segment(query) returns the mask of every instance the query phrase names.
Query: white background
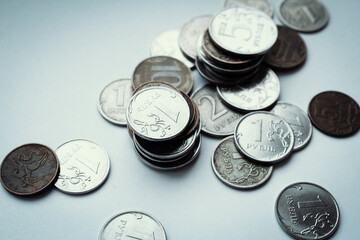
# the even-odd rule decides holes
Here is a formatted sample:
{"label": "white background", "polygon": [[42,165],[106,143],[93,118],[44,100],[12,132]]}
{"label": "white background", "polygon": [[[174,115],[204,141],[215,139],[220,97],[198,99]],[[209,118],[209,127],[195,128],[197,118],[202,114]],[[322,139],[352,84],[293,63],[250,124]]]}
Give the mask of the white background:
{"label": "white background", "polygon": [[[357,239],[360,193],[358,185],[360,168],[358,152],[360,133],[347,138],[340,139],[327,136],[314,128],[312,140],[306,148],[293,154],[289,160],[276,165],[269,181],[261,187],[250,191],[235,190],[225,185],[217,179],[211,168],[210,157],[220,139],[204,136],[200,155],[195,163],[180,170],[168,172],[156,171],[142,164],[134,150],[126,128],[113,125],[102,118],[96,106],[100,91],[111,81],[121,78],[130,78],[136,65],[149,56],[149,47],[153,38],[164,31],[171,29],[179,29],[191,18],[220,11],[224,3],[220,0],[176,1],[155,0],[149,1],[124,0],[110,1],[33,1],[1,0],[0,5],[0,158],[4,158],[12,149],[24,144],[33,142],[45,144],[54,149],[69,140],[83,138],[99,143],[107,150],[111,160],[111,172],[105,184],[94,192],[80,196],[66,195],[55,188],[38,196],[25,198],[15,196],[0,187],[0,239],[97,239],[100,229],[107,220],[117,213],[134,209],[146,212],[156,217],[163,225],[170,240],[207,239],[290,239],[277,223],[274,213],[275,200],[281,190],[289,184],[300,181],[314,182],[326,188],[337,199],[341,213],[341,224],[333,239]],[[294,71],[278,74],[281,84],[280,99],[296,105],[306,111],[311,98],[318,93],[327,90],[335,90],[343,92],[360,102],[359,58],[360,54],[359,40],[360,36],[359,19],[360,0],[326,0],[325,3],[330,15],[330,22],[322,31],[309,34],[301,34],[307,46],[308,54],[305,66]],[[207,82],[194,70],[195,83],[193,91]],[[272,1],[276,10],[280,1]],[[280,23],[275,13],[274,22]]]}

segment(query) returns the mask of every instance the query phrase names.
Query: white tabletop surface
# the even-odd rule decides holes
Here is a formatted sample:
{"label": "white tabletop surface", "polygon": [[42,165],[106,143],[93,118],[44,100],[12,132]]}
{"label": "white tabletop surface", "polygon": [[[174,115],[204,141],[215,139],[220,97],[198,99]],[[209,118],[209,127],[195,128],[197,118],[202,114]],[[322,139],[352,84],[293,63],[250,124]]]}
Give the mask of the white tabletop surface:
{"label": "white tabletop surface", "polygon": [[[360,132],[348,138],[332,138],[314,128],[312,139],[307,147],[293,154],[288,161],[275,165],[270,181],[255,190],[243,191],[230,188],[218,180],[211,168],[210,157],[220,139],[203,135],[201,152],[195,163],[180,170],[167,172],[154,170],[144,165],[138,158],[134,150],[126,128],[113,125],[102,118],[97,109],[97,100],[102,89],[113,80],[121,78],[130,78],[136,65],[150,55],[149,48],[152,39],[160,33],[170,29],[180,29],[185,22],[194,17],[214,13],[222,9],[223,0],[175,1],[138,1],[124,0],[102,1],[89,0],[67,1],[35,1],[1,0],[0,5],[0,101],[1,105],[0,122],[0,159],[4,158],[11,150],[26,143],[41,143],[55,149],[63,143],[73,139],[88,139],[100,144],[106,149],[111,159],[111,172],[106,182],[97,190],[85,195],[75,196],[66,194],[54,188],[47,192],[34,197],[16,197],[0,186],[0,239],[97,239],[104,222],[117,213],[132,210],[144,211],[154,216],[163,224],[169,240],[270,239],[290,239],[277,222],[274,212],[275,200],[282,189],[292,183],[301,181],[312,182],[323,186],[336,198],[341,212],[340,227],[332,239],[357,239],[360,193],[358,186],[360,163],[357,151],[360,141]],[[329,25],[317,33],[301,34],[307,46],[308,56],[304,66],[293,71],[278,74],[281,84],[280,100],[294,104],[306,111],[311,98],[318,93],[327,90],[335,90],[344,92],[360,103],[360,80],[359,76],[360,38],[359,16],[360,0],[326,0],[325,3],[330,15]],[[193,90],[205,84],[205,80],[194,70],[195,81]],[[275,10],[280,1],[273,0]],[[274,22],[280,23],[275,13]]]}

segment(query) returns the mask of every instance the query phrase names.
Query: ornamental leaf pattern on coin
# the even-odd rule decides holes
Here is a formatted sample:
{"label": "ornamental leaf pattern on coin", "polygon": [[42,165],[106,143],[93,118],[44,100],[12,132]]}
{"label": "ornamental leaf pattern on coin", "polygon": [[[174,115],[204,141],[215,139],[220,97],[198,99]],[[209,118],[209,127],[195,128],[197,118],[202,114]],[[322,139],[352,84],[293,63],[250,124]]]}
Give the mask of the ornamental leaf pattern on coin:
{"label": "ornamental leaf pattern on coin", "polygon": [[63,180],[61,182],[62,187],[68,188],[69,184],[76,185],[80,183],[82,188],[85,189],[87,185],[86,186],[86,182],[90,182],[91,181],[91,177],[85,175],[85,172],[83,172],[77,167],[74,166],[66,168],[69,170],[73,170],[74,174],[74,176],[69,176],[60,174],[59,176],[59,180]]}

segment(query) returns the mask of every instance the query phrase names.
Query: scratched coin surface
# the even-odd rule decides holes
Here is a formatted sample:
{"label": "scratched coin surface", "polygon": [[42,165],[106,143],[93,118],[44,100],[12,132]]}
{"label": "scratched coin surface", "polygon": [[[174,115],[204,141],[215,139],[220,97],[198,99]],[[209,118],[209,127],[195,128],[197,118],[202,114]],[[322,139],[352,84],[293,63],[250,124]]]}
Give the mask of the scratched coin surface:
{"label": "scratched coin surface", "polygon": [[73,194],[80,194],[92,191],[102,185],[107,178],[110,168],[110,162],[108,154],[103,147],[89,140],[77,139],[66,142],[56,149],[56,154],[58,155],[60,163],[60,173],[57,181],[55,185],[58,189],[66,193]]}
{"label": "scratched coin surface", "polygon": [[271,112],[281,117],[288,122],[292,129],[294,134],[295,139],[294,150],[300,149],[307,145],[311,138],[312,134],[312,125],[310,119],[304,111],[298,107],[292,104],[284,102],[279,101],[274,107]]}
{"label": "scratched coin surface", "polygon": [[308,113],[311,120],[315,127],[321,131],[329,135],[337,137],[342,137],[350,135],[355,133],[359,130],[360,126],[360,109],[358,103],[353,99],[349,96],[343,93],[335,91],[325,91],[314,96],[309,105],[308,109]]}
{"label": "scratched coin surface", "polygon": [[98,109],[101,115],[107,120],[112,123],[120,125],[126,125],[126,117],[125,112],[127,104],[132,95],[132,79],[121,79],[112,82],[105,87],[102,91],[100,95],[98,105]]}
{"label": "scratched coin surface", "polygon": [[146,213],[138,211],[126,211],[118,214],[109,219],[102,228],[99,235],[98,239],[101,240],[125,239],[152,240],[166,240],[166,234],[164,229],[161,223],[154,217]]}
{"label": "scratched coin surface", "polygon": [[224,3],[224,7],[228,8],[229,7],[239,7],[246,6],[258,9],[266,14],[270,17],[272,17],[274,12],[273,9],[273,7],[269,0],[225,0]]}
{"label": "scratched coin surface", "polygon": [[278,35],[276,26],[272,19],[269,16],[262,12],[253,8],[245,7],[236,7],[232,8],[226,8],[213,16],[209,26],[209,31],[211,38],[218,47],[235,54],[250,55],[261,54],[266,52],[272,47],[276,40]]}
{"label": "scratched coin surface", "polygon": [[54,151],[45,145],[34,143],[26,144],[18,147],[13,150],[6,156],[1,165],[1,183],[6,190],[17,195],[29,195],[37,193],[52,185],[58,173],[59,167],[59,163],[58,158]]}
{"label": "scratched coin surface", "polygon": [[189,105],[182,95],[177,91],[170,88],[158,86],[154,86],[143,89],[134,94],[128,104],[126,115],[128,124],[134,133],[148,140],[159,141],[163,141],[175,138],[185,130],[190,120],[190,110]]}
{"label": "scratched coin surface", "polygon": [[275,208],[275,214],[279,224],[284,231],[293,238],[301,240],[306,240],[315,239],[320,240],[329,239],[336,231],[339,225],[340,217],[339,207],[335,199],[327,190],[320,186],[312,183],[300,182],[287,186],[279,195],[276,201]]}
{"label": "scratched coin surface", "polygon": [[289,124],[283,119],[272,113],[264,111],[259,111],[255,112],[252,112],[245,115],[241,118],[236,127],[234,132],[235,142],[239,151],[248,157],[256,161],[264,163],[274,163],[283,160],[291,154],[294,144],[294,134]]}
{"label": "scratched coin surface", "polygon": [[225,184],[237,189],[247,189],[256,187],[264,183],[268,180],[271,175],[274,166],[267,165],[263,165],[250,161],[243,155],[239,152],[235,145],[234,136],[229,136],[221,141],[215,149],[212,155],[212,168],[217,177]]}
{"label": "scratched coin surface", "polygon": [[329,16],[328,12],[326,8],[320,1],[316,0],[283,0],[280,4],[277,14],[281,22],[288,27],[298,31],[307,32],[312,32],[317,31],[323,28],[327,24],[329,20]]}

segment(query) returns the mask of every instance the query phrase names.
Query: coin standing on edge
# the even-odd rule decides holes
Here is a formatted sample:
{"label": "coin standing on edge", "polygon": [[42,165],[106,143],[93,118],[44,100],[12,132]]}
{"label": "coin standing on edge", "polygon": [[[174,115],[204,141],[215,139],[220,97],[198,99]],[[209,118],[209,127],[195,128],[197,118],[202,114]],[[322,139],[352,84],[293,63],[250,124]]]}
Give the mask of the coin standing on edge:
{"label": "coin standing on edge", "polygon": [[268,15],[269,17],[273,17],[274,11],[273,12],[273,7],[269,0],[225,0],[224,2],[224,6],[225,8],[234,7],[240,7],[244,6],[256,8],[256,9],[261,11]]}
{"label": "coin standing on edge", "polygon": [[301,182],[289,185],[280,193],[276,201],[275,208],[275,215],[281,227],[287,234],[296,239],[303,240],[315,239],[322,240],[327,239],[335,233],[339,225],[340,217],[340,213],[338,205],[335,199],[327,190],[322,187],[312,183]]}
{"label": "coin standing on edge", "polygon": [[23,196],[37,193],[48,187],[54,182],[59,170],[59,161],[57,156],[54,151],[45,145],[34,143],[30,143],[18,147],[11,151],[4,159],[1,165],[1,183],[6,190],[14,194]]}
{"label": "coin standing on edge", "polygon": [[110,161],[107,153],[104,148],[97,144],[88,140],[78,139],[69,141],[63,144],[56,149],[56,154],[58,155],[60,163],[60,173],[57,181],[55,185],[58,189],[66,193],[73,194],[80,194],[87,193],[94,190],[103,184],[104,181],[106,180],[110,170]]}

